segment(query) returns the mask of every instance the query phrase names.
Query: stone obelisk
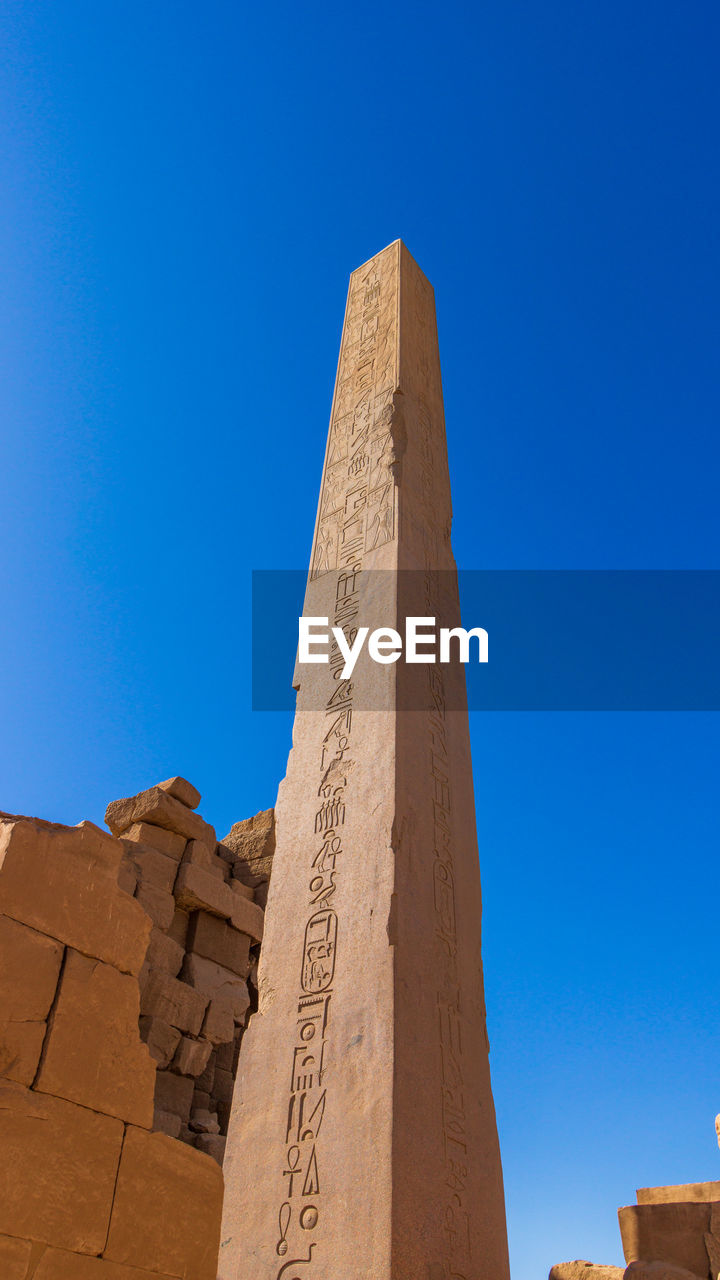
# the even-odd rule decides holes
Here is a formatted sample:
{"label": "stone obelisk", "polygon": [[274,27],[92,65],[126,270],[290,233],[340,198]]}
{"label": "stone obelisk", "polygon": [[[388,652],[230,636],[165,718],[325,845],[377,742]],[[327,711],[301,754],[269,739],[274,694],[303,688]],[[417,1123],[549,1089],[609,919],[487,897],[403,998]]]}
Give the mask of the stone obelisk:
{"label": "stone obelisk", "polygon": [[[359,663],[350,680],[341,679],[342,655],[334,648],[328,665],[296,667],[297,706],[291,755],[276,805],[277,838],[259,977],[260,1001],[242,1043],[225,1164],[226,1198],[220,1254],[220,1280],[508,1280],[508,1264],[502,1175],[490,1081],[480,947],[481,900],[464,674],[459,666]],[[458,626],[457,578],[450,543],[451,508],[433,290],[402,243],[397,240],[351,275],[304,612],[351,632],[359,624],[403,628],[405,614],[437,616]]]}

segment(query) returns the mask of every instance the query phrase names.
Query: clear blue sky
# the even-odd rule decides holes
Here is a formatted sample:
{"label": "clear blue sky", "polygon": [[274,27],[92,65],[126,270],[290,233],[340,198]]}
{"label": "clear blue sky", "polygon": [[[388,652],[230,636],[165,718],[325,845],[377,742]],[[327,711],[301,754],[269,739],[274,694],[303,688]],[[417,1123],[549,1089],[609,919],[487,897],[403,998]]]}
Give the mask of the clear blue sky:
{"label": "clear blue sky", "polygon": [[[249,711],[249,570],[301,566],[308,556],[348,271],[401,235],[437,289],[458,559],[463,568],[718,568],[718,7],[713,3],[595,0],[269,5],[173,0],[4,1],[0,22],[3,53],[0,242],[2,277],[0,665],[2,807],[71,823],[102,818],[106,802],[180,771],[203,791],[203,813],[223,834],[232,821],[272,803],[290,743],[289,716]],[[720,1177],[712,1120],[720,1107],[718,1003],[718,717],[710,714],[476,714],[472,719],[485,909],[485,957],[493,1072],[506,1179],[514,1280],[542,1280],[555,1260],[621,1261],[615,1211],[641,1185]]]}

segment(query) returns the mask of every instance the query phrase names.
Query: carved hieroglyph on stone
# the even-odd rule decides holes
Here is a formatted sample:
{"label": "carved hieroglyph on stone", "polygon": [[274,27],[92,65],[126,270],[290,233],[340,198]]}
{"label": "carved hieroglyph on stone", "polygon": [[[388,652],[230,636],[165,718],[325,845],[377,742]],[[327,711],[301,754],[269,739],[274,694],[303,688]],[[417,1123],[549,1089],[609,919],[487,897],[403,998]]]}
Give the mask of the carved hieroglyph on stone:
{"label": "carved hieroglyph on stone", "polygon": [[[242,1043],[225,1163],[226,1194],[218,1274],[227,1280],[508,1280],[508,1266],[502,1178],[489,1073],[480,948],[481,902],[464,678],[458,667],[358,665],[351,681],[341,680],[342,655],[333,650],[329,666],[298,669],[293,747],[276,806],[276,843],[259,977],[259,1006]],[[458,625],[457,581],[450,543],[451,506],[432,287],[399,241],[393,243],[351,276],[304,611],[342,627],[396,625],[406,613],[437,615]],[[397,570],[414,570],[415,597],[403,599]],[[412,700],[411,678],[421,680],[425,710],[403,710]]]}

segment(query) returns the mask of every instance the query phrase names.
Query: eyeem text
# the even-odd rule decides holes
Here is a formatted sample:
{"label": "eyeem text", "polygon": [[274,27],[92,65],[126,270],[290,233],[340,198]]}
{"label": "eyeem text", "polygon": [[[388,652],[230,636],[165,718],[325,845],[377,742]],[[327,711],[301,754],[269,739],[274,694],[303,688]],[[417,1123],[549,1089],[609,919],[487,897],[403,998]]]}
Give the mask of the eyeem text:
{"label": "eyeem text", "polygon": [[342,680],[350,677],[366,641],[369,655],[377,663],[388,664],[398,661],[402,655],[407,663],[449,663],[451,659],[451,639],[456,641],[455,649],[459,662],[470,662],[470,640],[476,639],[477,662],[488,663],[488,632],[482,628],[465,629],[461,627],[436,629],[435,617],[406,617],[404,644],[402,635],[393,628],[378,628],[372,631],[367,627],[357,627],[350,641],[341,627],[328,628],[329,617],[299,617],[298,662],[303,663],[328,663],[331,640],[335,641],[345,661],[341,674]]}

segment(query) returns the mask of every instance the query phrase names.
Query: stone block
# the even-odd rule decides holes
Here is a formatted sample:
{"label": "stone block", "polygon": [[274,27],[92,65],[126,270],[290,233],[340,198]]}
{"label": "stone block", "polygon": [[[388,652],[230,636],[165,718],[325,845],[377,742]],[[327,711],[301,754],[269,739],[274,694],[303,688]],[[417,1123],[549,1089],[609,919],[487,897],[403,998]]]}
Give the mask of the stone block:
{"label": "stone block", "polygon": [[27,1085],[31,1084],[37,1069],[46,1029],[46,1019],[54,997],[63,953],[63,946],[51,938],[3,915],[0,919],[0,1075]]}
{"label": "stone block", "polygon": [[143,962],[151,925],[141,907],[118,886],[117,879],[122,853],[121,843],[88,822],[73,828],[32,819],[7,817],[0,818],[0,912],[34,929],[127,972],[137,975]]}
{"label": "stone block", "polygon": [[206,1066],[201,1075],[197,1077],[195,1082],[196,1088],[210,1092],[214,1081],[215,1061],[215,1053],[214,1049],[209,1058]]}
{"label": "stone block", "polygon": [[[150,1273],[95,1257],[82,1256],[61,1249],[47,1249],[33,1274],[33,1280],[146,1280]],[[151,1280],[176,1280],[176,1278],[154,1272]]]}
{"label": "stone block", "polygon": [[230,1037],[229,1042],[225,1042],[217,1047],[215,1054],[216,1067],[220,1069],[232,1072],[234,1065],[234,1045]]}
{"label": "stone block", "polygon": [[256,878],[269,880],[275,847],[275,834],[274,809],[258,812],[252,817],[234,824],[229,833],[223,838],[222,843],[234,853],[235,857],[245,864],[250,874]]}
{"label": "stone block", "polygon": [[232,1100],[234,1085],[234,1080],[231,1071],[224,1070],[216,1066],[213,1089],[212,1092],[215,1099],[220,1102],[231,1104]]}
{"label": "stone block", "polygon": [[186,1121],[190,1115],[194,1090],[194,1079],[178,1075],[171,1071],[157,1071],[155,1097],[155,1105],[156,1109],[174,1114]]}
{"label": "stone block", "polygon": [[146,1015],[159,1018],[180,1030],[195,1035],[199,1034],[209,998],[185,983],[158,970],[152,970],[149,975],[146,985],[141,997],[141,1012]]}
{"label": "stone block", "polygon": [[569,1262],[557,1264],[550,1269],[549,1280],[623,1280],[624,1271],[623,1267],[591,1263],[582,1259]]}
{"label": "stone block", "polygon": [[684,1268],[698,1276],[706,1276],[708,1272],[708,1260],[703,1235],[710,1230],[711,1203],[682,1202],[633,1205],[617,1210],[626,1262],[662,1260]]}
{"label": "stone block", "polygon": [[220,858],[216,855],[215,848],[209,846],[198,840],[192,840],[187,843],[182,862],[199,867],[219,880],[225,881],[225,865]]}
{"label": "stone block", "polygon": [[134,824],[122,832],[122,838],[123,842],[127,841],[152,847],[171,857],[177,862],[181,859],[186,845],[186,837],[160,827],[140,822]]}
{"label": "stone block", "polygon": [[712,1182],[694,1183],[642,1188],[638,1189],[636,1193],[638,1204],[694,1202],[706,1202],[713,1201],[720,1202],[720,1181],[710,1181]]}
{"label": "stone block", "polygon": [[150,885],[172,894],[179,863],[171,856],[144,844],[136,844],[124,841],[128,856],[137,872],[137,883],[144,885]]}
{"label": "stone block", "polygon": [[182,966],[185,954],[184,948],[167,934],[156,927],[152,930],[146,957],[147,969],[159,969],[173,977],[177,976]]}
{"label": "stone block", "polygon": [[712,1280],[716,1280],[720,1274],[720,1236],[712,1231],[704,1234],[704,1240],[709,1261]]}
{"label": "stone block", "polygon": [[5,1280],[26,1280],[32,1246],[32,1242],[3,1234],[0,1238],[0,1276]]}
{"label": "stone block", "polygon": [[236,1022],[243,1022],[250,1002],[246,982],[231,971],[211,961],[199,956],[187,954],[183,970],[183,979],[195,989],[211,998],[222,1002],[232,1009],[233,1017]]}
{"label": "stone block", "polygon": [[218,1118],[220,1123],[221,1131],[226,1135],[228,1131],[231,1111],[231,1105],[217,1100],[216,1105]]}
{"label": "stone block", "polygon": [[108,965],[68,949],[57,998],[50,1023],[36,1089],[149,1129],[152,1122],[155,1064],[138,1034],[139,992],[136,980]]}
{"label": "stone block", "polygon": [[233,892],[233,908],[230,918],[232,923],[235,928],[245,933],[255,942],[262,942],[264,922],[264,913],[260,906]]}
{"label": "stone block", "polygon": [[201,800],[201,795],[194,786],[182,777],[174,777],[157,784],[159,788],[173,797],[192,810],[197,808]]}
{"label": "stone block", "polygon": [[181,1116],[177,1114],[156,1108],[154,1113],[153,1124],[153,1131],[164,1133],[173,1138],[179,1138],[183,1124]]}
{"label": "stone block", "polygon": [[141,1016],[139,1020],[140,1034],[158,1068],[162,1070],[171,1062],[181,1038],[181,1032],[160,1018],[145,1016]]}
{"label": "stone block", "polygon": [[185,949],[185,944],[188,930],[190,915],[188,911],[176,907],[172,922],[167,932],[168,936],[175,941]]}
{"label": "stone block", "polygon": [[0,1144],[4,1167],[12,1172],[0,1201],[0,1232],[40,1241],[79,1252],[95,1254],[104,1249],[123,1138],[123,1122],[64,1100],[35,1092],[16,1084],[0,1082]]}
{"label": "stone block", "polygon": [[210,1156],[222,1167],[227,1139],[222,1135],[199,1133],[196,1139],[196,1146],[198,1150],[203,1152]]}
{"label": "stone block", "polygon": [[210,1110],[211,1097],[209,1093],[199,1089],[196,1087],[193,1094],[192,1107],[192,1111],[201,1110]]}
{"label": "stone block", "polygon": [[189,839],[198,839],[213,847],[216,843],[216,835],[213,828],[198,815],[178,800],[158,787],[153,787],[135,796],[111,802],[106,811],[105,820],[113,834],[118,835],[140,822],[163,828]]}
{"label": "stone block", "polygon": [[223,1190],[222,1174],[216,1163],[201,1152],[177,1142],[163,1134],[152,1134],[130,1127],[126,1132],[105,1258],[143,1269],[192,1280],[216,1280]]}
{"label": "stone block", "polygon": [[624,1273],[627,1280],[707,1280],[707,1272],[703,1273],[701,1278],[686,1269],[663,1261],[655,1261],[647,1262],[635,1261],[628,1266]]}
{"label": "stone block", "polygon": [[233,877],[230,882],[231,889],[239,896],[249,901],[254,901],[255,890],[237,878]]}
{"label": "stone block", "polygon": [[245,979],[249,969],[249,955],[250,939],[248,935],[240,932],[225,921],[202,910],[193,914],[188,931],[186,949],[219,964]]}
{"label": "stone block", "polygon": [[191,1130],[196,1133],[211,1134],[219,1134],[220,1127],[216,1113],[210,1110],[197,1109],[193,1112],[190,1118],[189,1126]]}
{"label": "stone block", "polygon": [[131,896],[134,896],[138,880],[137,872],[132,862],[129,858],[124,858],[121,863],[118,873],[118,886],[126,893]]}
{"label": "stone block", "polygon": [[196,1077],[202,1074],[208,1062],[212,1047],[208,1041],[197,1040],[184,1036],[179,1045],[172,1064],[174,1070],[184,1076]]}
{"label": "stone block", "polygon": [[226,1000],[214,998],[210,1000],[202,1028],[202,1036],[214,1045],[222,1046],[232,1041],[235,1026],[233,1014],[233,1004]]}
{"label": "stone block", "polygon": [[149,884],[140,882],[136,890],[135,899],[150,918],[153,924],[163,931],[167,930],[172,922],[175,909],[175,903],[172,893],[163,890]]}
{"label": "stone block", "polygon": [[203,910],[229,920],[234,913],[236,898],[229,886],[206,870],[196,864],[184,863],[180,868],[175,887],[175,896],[177,905],[190,911]]}

